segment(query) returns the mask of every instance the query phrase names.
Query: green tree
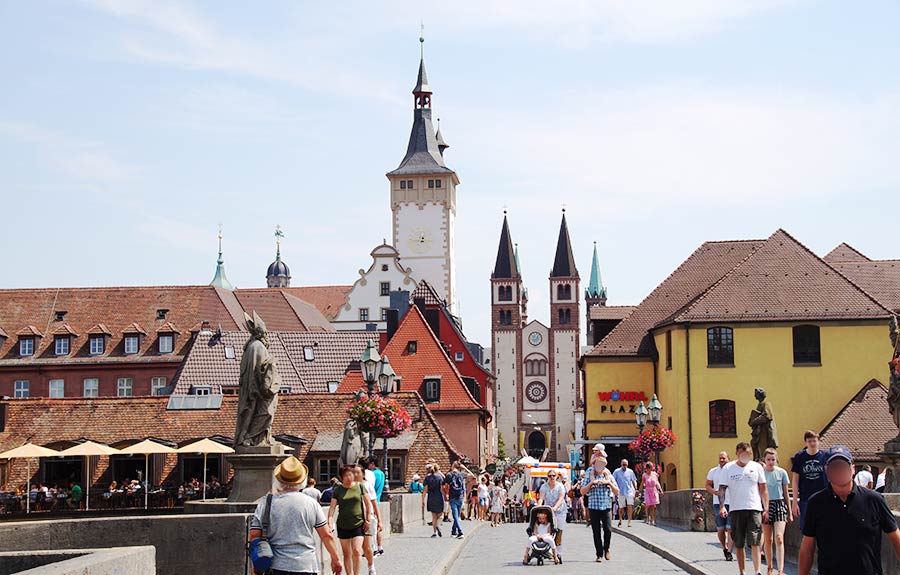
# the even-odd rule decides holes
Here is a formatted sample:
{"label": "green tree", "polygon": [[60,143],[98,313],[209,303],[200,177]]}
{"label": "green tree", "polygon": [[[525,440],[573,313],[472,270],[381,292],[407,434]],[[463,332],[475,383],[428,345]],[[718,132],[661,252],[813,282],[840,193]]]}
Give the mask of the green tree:
{"label": "green tree", "polygon": [[505,443],[503,438],[502,433],[498,433],[498,441],[497,445],[498,449],[498,458],[502,460],[506,458]]}

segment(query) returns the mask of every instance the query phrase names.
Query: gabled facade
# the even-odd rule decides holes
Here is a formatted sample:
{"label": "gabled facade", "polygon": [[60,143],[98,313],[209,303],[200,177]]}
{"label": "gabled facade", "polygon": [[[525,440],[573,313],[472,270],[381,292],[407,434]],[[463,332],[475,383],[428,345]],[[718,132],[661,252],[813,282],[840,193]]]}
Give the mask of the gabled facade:
{"label": "gabled facade", "polygon": [[732,451],[736,442],[750,439],[749,414],[756,406],[754,388],[763,387],[774,409],[782,462],[802,447],[805,429],[822,429],[868,381],[882,377],[891,354],[887,325],[891,313],[883,304],[781,229],[764,240],[704,243],[583,358],[586,392],[586,439],[605,442],[611,457],[626,456],[625,446],[636,434],[634,408],[656,392],[663,408],[661,424],[675,431],[676,445],[660,454],[664,470],[660,477],[668,490],[702,486],[719,450]]}
{"label": "gabled facade", "polygon": [[[387,356],[400,381],[400,391],[416,391],[463,455],[480,466],[486,465],[491,456],[489,435],[491,416],[490,411],[481,406],[466,385],[462,375],[455,364],[449,357],[418,307],[412,306],[382,351],[381,356]],[[339,388],[339,392],[353,392],[366,387],[359,370],[347,373]]]}
{"label": "gabled facade", "polygon": [[569,461],[569,446],[574,444],[576,413],[580,403],[580,372],[577,367],[580,354],[580,277],[575,263],[565,215],[561,221],[555,259],[549,276],[550,292],[550,327],[534,320],[529,323],[526,316],[527,294],[523,285],[516,249],[511,236],[508,220],[504,214],[495,266],[491,278],[492,324],[492,366],[496,380],[495,410],[498,431],[509,454],[515,454],[524,449],[534,456],[557,461]]}
{"label": "gabled facade", "polygon": [[401,263],[399,252],[392,246],[383,243],[371,251],[372,262],[368,269],[359,269],[359,277],[347,293],[345,301],[332,320],[332,324],[337,330],[386,331],[387,325],[387,310],[391,309],[390,293],[399,290],[411,292],[417,287],[417,280],[412,277],[412,269],[404,267]]}

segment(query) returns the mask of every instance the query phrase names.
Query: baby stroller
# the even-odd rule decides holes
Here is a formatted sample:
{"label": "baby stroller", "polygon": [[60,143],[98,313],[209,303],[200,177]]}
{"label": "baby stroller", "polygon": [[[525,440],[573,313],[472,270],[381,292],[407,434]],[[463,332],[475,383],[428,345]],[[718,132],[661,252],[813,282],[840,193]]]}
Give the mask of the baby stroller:
{"label": "baby stroller", "polygon": [[[529,547],[522,564],[528,564],[532,559],[536,559],[538,565],[543,565],[545,560],[554,561],[555,551],[555,544],[553,540],[557,530],[555,526],[553,510],[548,506],[535,506],[530,510],[529,525],[525,532],[529,535]],[[538,524],[538,514],[545,514],[547,518],[546,524]],[[549,535],[549,538],[537,538],[537,534]],[[542,525],[549,525],[546,529]]]}

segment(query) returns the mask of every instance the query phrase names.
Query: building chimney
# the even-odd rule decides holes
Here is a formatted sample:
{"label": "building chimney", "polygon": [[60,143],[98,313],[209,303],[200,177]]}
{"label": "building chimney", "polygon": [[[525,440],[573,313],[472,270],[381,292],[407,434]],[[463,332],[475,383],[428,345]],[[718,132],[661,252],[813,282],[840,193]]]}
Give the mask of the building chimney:
{"label": "building chimney", "polygon": [[[398,328],[399,322],[399,309],[388,309],[386,313],[386,338],[389,343]],[[408,309],[408,302],[407,307]]]}

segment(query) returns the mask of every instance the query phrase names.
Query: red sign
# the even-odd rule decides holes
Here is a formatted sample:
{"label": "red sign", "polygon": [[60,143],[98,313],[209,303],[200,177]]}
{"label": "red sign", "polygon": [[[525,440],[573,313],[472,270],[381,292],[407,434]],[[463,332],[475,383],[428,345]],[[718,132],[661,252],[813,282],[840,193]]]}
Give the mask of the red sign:
{"label": "red sign", "polygon": [[626,391],[615,390],[607,392],[598,392],[598,396],[601,401],[623,401],[630,402],[649,401],[644,392],[642,391]]}

